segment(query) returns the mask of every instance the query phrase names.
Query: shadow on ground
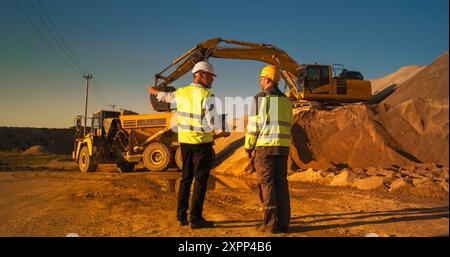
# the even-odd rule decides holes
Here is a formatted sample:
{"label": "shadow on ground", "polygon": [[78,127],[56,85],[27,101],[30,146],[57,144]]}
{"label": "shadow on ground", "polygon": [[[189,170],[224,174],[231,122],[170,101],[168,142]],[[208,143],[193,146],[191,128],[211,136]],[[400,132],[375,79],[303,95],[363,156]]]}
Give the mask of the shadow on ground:
{"label": "shadow on ground", "polygon": [[[300,233],[312,231],[354,227],[373,224],[383,224],[410,221],[430,220],[434,219],[449,218],[449,206],[441,206],[443,207],[429,208],[410,208],[397,210],[385,211],[359,212],[327,214],[323,214],[299,216],[291,218],[290,233]],[[232,220],[216,221],[216,227],[229,228],[249,228],[254,227],[260,221],[255,219],[256,220]],[[328,222],[334,222],[331,224],[318,225],[318,223],[326,223]]]}

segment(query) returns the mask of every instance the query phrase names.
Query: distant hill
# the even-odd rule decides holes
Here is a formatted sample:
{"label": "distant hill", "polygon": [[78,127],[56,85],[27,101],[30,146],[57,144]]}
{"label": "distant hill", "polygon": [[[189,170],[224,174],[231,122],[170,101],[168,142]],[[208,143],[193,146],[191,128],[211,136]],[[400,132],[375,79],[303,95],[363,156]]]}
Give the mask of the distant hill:
{"label": "distant hill", "polygon": [[57,154],[71,154],[73,147],[73,143],[76,131],[73,129],[63,129],[41,128],[6,127],[0,127],[0,151],[6,151],[15,149],[20,150],[26,150],[33,146],[40,146],[52,153]]}

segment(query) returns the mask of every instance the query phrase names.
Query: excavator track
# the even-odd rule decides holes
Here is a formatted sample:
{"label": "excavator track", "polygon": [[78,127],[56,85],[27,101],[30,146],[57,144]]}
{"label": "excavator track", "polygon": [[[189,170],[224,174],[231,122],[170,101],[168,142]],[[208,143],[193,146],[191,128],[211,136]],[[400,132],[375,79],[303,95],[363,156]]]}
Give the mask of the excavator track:
{"label": "excavator track", "polygon": [[294,116],[300,112],[311,111],[315,110],[316,111],[322,110],[323,111],[330,111],[340,107],[355,104],[361,104],[359,103],[348,103],[330,104],[314,101],[302,100],[298,100],[296,101],[292,101],[293,105],[293,114]]}
{"label": "excavator track", "polygon": [[301,112],[315,110],[322,110],[326,109],[325,105],[319,102],[313,101],[302,100],[298,100],[296,101],[292,101],[293,107],[293,115],[295,115]]}

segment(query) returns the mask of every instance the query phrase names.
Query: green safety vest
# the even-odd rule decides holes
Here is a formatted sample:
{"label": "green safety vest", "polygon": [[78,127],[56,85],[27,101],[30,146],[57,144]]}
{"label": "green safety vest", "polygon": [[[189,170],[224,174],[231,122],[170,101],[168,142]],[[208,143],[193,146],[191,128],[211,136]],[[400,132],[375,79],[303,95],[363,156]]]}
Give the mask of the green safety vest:
{"label": "green safety vest", "polygon": [[292,120],[292,104],[287,97],[275,95],[267,95],[260,98],[257,115],[249,116],[248,119],[247,129],[245,141],[245,150],[253,150],[257,147],[289,147],[291,142],[291,137],[290,128]]}
{"label": "green safety vest", "polygon": [[210,111],[206,106],[206,102],[208,98],[213,96],[213,94],[203,87],[192,84],[176,90],[175,94],[178,118],[178,139],[179,143],[196,144],[208,143],[213,141],[213,133],[212,129],[205,118],[205,112]]}

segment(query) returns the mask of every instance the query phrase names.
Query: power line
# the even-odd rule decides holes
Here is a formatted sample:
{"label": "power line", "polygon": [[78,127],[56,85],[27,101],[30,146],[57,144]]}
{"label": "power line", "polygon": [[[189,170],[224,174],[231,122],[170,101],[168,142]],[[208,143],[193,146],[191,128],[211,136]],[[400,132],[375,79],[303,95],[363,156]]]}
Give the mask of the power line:
{"label": "power line", "polygon": [[50,22],[51,25],[61,41],[69,53],[82,69],[82,70],[86,71],[88,70],[80,61],[77,57],[64,39],[61,34],[57,28],[55,24],[48,13],[43,3],[39,0],[37,0],[37,1],[47,18]]}
{"label": "power line", "polygon": [[18,2],[17,0],[14,0],[17,6],[26,18],[36,32],[46,44],[55,55],[68,67],[77,73],[82,73],[82,71],[76,68],[68,63],[55,49],[44,36],[33,22],[29,16],[27,14],[23,8]]}
{"label": "power line", "polygon": [[56,43],[56,44],[62,52],[73,65],[73,66],[78,68],[79,70],[83,71],[83,68],[73,60],[73,58],[69,55],[67,50],[63,47],[62,43],[58,40],[48,24],[43,17],[36,6],[35,5],[32,0],[29,0],[30,3],[36,13],[47,30],[50,34],[53,39]]}
{"label": "power line", "polygon": [[[38,3],[41,9],[45,15],[50,24],[52,28],[56,33],[58,37],[58,40],[45,20],[40,14],[40,13],[36,7],[33,3],[33,0],[29,0],[31,4],[51,35],[60,48],[66,55],[66,56],[70,61],[86,73],[87,70],[71,49],[59,31],[42,2],[40,0],[36,0]],[[105,102],[99,89],[97,82],[92,77],[92,80],[95,84],[92,85],[93,92],[97,99],[101,101],[105,105],[110,105]]]}
{"label": "power line", "polygon": [[104,99],[99,86],[96,80],[94,79],[91,80],[94,82],[92,87],[93,89],[94,94],[99,101],[104,105],[106,106],[110,106],[111,104],[109,103]]}
{"label": "power line", "polygon": [[[38,3],[43,13],[44,13],[52,28],[52,30],[48,23],[41,14],[41,13],[33,2],[32,0],[29,1],[37,15],[38,15],[41,21],[45,26],[48,31],[59,48],[71,62],[71,64],[66,61],[66,59],[61,56],[33,22],[29,15],[25,11],[21,5],[19,4],[17,0],[14,0],[16,4],[33,28],[39,35],[42,39],[58,58],[65,64],[70,68],[78,73],[79,72],[87,71],[87,70],[74,53],[64,39],[51,18],[45,7],[40,0],[36,0]],[[101,93],[100,87],[97,82],[92,76],[88,78],[94,82],[91,87],[95,97],[105,106],[111,106],[104,98]],[[53,31],[53,30],[57,33],[58,39]]]}

